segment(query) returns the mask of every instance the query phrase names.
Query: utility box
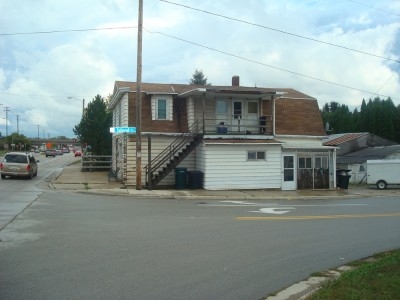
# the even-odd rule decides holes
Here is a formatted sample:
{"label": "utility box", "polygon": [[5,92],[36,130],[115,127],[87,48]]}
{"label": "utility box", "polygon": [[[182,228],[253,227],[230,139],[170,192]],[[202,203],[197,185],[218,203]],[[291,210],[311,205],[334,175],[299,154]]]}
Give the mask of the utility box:
{"label": "utility box", "polygon": [[367,184],[371,185],[375,185],[379,190],[387,188],[388,185],[400,185],[400,159],[385,159],[383,160],[367,160]]}

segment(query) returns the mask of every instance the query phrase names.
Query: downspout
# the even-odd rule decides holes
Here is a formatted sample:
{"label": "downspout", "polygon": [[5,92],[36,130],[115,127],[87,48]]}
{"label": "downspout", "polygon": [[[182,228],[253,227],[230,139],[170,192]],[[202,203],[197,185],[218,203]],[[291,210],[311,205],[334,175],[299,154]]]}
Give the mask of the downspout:
{"label": "downspout", "polygon": [[202,105],[202,109],[203,117],[202,115],[203,119],[202,121],[203,125],[202,123],[203,129],[203,137],[205,134],[205,91],[203,94]]}
{"label": "downspout", "polygon": [[272,107],[272,116],[273,114],[272,126],[273,136],[275,136],[275,124],[276,120],[275,111],[275,104],[276,98],[272,96],[272,102],[273,100]]}

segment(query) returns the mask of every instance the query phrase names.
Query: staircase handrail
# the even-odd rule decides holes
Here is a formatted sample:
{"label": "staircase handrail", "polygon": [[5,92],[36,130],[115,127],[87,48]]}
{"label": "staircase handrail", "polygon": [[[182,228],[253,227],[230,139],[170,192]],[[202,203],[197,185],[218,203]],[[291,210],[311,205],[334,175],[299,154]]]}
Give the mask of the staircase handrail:
{"label": "staircase handrail", "polygon": [[[173,158],[188,142],[193,137],[199,135],[202,129],[201,125],[200,120],[196,120],[189,128],[189,130],[187,133],[183,133],[177,137],[177,138],[152,160],[151,167],[152,170],[157,170],[165,163]],[[146,171],[146,175],[150,170],[148,170],[148,164],[144,168]]]}

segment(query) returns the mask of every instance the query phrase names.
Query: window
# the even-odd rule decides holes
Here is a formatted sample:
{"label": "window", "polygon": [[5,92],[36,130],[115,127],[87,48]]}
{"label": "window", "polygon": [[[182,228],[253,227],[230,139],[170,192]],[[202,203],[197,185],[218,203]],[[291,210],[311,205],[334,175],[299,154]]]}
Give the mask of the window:
{"label": "window", "polygon": [[157,117],[155,117],[159,120],[163,120],[167,119],[167,101],[164,99],[158,99],[157,102]]}
{"label": "window", "polygon": [[328,157],[315,157],[315,168],[322,169],[328,169]]}
{"label": "window", "polygon": [[173,103],[172,96],[166,95],[153,95],[151,99],[152,115],[152,120],[168,120],[172,121],[173,119],[173,106],[172,108]]}
{"label": "window", "polygon": [[248,113],[251,114],[258,114],[258,102],[254,102],[254,101],[252,102],[248,102]]}
{"label": "window", "polygon": [[216,103],[216,113],[219,114],[226,114],[228,112],[228,108],[227,101],[225,100],[217,100]]}
{"label": "window", "polygon": [[234,119],[242,119],[242,102],[240,101],[234,101],[233,104],[233,115]]}
{"label": "window", "polygon": [[313,166],[311,164],[312,160],[311,157],[299,157],[298,162],[298,168],[301,169],[309,169]]}
{"label": "window", "polygon": [[265,152],[263,151],[248,151],[247,159],[250,160],[265,160]]}

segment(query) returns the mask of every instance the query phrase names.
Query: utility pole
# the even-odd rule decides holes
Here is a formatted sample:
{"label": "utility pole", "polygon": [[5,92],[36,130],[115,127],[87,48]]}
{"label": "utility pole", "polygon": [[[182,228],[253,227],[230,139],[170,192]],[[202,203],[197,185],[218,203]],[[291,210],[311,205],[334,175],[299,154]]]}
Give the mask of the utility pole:
{"label": "utility pole", "polygon": [[19,134],[19,114],[16,115],[17,119],[17,134]]}
{"label": "utility pole", "polygon": [[137,66],[136,99],[136,190],[142,190],[142,182],[141,175],[142,171],[141,162],[142,151],[141,142],[141,111],[142,89],[142,42],[143,20],[143,0],[139,0],[138,26],[138,33],[137,56]]}
{"label": "utility pole", "polygon": [[4,109],[6,113],[6,138],[8,135],[8,112],[10,111],[10,107],[6,106],[5,105]]}
{"label": "utility pole", "polygon": [[38,129],[38,130],[37,138],[39,139],[40,138],[39,133],[39,129],[40,125],[36,125]]}

